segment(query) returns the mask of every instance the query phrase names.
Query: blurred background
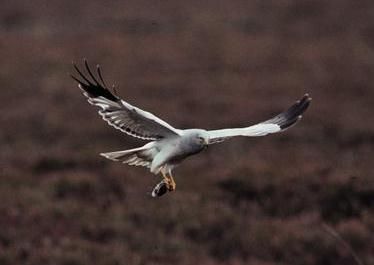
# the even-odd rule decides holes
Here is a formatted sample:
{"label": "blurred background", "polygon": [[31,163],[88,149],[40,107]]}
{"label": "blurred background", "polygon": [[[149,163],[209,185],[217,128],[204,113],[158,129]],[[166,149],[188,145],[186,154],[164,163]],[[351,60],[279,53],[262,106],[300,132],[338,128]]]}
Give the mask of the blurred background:
{"label": "blurred background", "polygon": [[[234,264],[272,265],[327,264],[374,264],[374,149],[374,2],[369,0],[355,1],[346,0],[200,1],[133,1],[36,0],[32,1],[2,1],[0,12],[0,82],[1,89],[0,172],[0,264],[110,265],[115,264]],[[289,106],[308,91],[314,99],[301,123],[285,133],[261,138],[238,138],[210,148],[203,153],[188,160],[176,170],[177,191],[158,199],[150,198],[150,191],[160,179],[142,168],[131,167],[106,160],[97,153],[131,148],[145,144],[115,130],[100,119],[95,108],[89,105],[69,75],[72,71],[72,61],[81,65],[84,57],[93,65],[100,64],[107,83],[116,85],[118,94],[129,102],[156,114],[178,128],[196,127],[209,129],[249,125],[271,117]]]}

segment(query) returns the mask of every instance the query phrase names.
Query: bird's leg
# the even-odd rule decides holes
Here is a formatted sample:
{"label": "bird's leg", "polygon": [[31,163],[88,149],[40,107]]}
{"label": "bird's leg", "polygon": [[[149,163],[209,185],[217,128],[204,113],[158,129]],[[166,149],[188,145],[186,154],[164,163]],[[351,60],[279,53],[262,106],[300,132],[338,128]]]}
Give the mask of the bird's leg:
{"label": "bird's leg", "polygon": [[171,173],[171,171],[170,169],[168,173],[169,185],[169,191],[175,191],[176,187],[176,184]]}
{"label": "bird's leg", "polygon": [[165,170],[161,170],[161,174],[164,182],[168,183],[169,181],[169,180],[165,172],[163,171]]}
{"label": "bird's leg", "polygon": [[164,170],[161,170],[161,173],[163,178],[163,182],[166,184],[168,191],[172,191],[172,182],[170,178]]}
{"label": "bird's leg", "polygon": [[176,188],[176,184],[171,173],[171,170],[166,170],[165,166],[164,168],[162,168],[161,172],[163,180],[161,181],[165,183],[168,191],[174,191]]}

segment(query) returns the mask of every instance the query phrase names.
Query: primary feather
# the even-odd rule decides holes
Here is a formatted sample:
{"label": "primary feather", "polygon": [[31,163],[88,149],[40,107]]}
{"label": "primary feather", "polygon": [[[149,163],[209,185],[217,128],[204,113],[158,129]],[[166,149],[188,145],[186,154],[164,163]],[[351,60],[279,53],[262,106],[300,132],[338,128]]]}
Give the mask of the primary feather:
{"label": "primary feather", "polygon": [[106,86],[101,74],[100,66],[97,66],[97,73],[101,81],[100,83],[91,71],[86,60],[85,61],[85,67],[89,77],[87,77],[74,63],[74,67],[81,79],[78,78],[72,75],[72,78],[78,82],[80,88],[83,90],[83,94],[87,97],[90,104],[100,107],[99,113],[108,124],[125,133],[144,140],[156,140],[170,136],[174,136],[179,135],[179,131],[164,121],[152,114],[134,106],[114,95],[110,91]]}

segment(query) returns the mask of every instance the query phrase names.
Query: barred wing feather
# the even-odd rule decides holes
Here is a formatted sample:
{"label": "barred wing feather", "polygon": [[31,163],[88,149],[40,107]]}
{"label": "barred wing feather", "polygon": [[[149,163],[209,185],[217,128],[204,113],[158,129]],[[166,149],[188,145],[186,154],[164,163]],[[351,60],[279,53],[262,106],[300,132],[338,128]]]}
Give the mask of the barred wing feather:
{"label": "barred wing feather", "polygon": [[101,71],[99,66],[97,66],[97,75],[100,80],[99,82],[95,76],[91,71],[86,60],[84,60],[85,68],[89,76],[85,75],[74,63],[74,67],[80,77],[80,79],[72,75],[72,78],[77,81],[79,86],[87,98],[89,103],[100,108],[99,113],[108,124],[116,128],[129,135],[145,140],[158,140],[166,137],[175,136],[180,134],[180,130],[176,129],[151,113],[140,109],[119,98],[108,89],[102,77]]}

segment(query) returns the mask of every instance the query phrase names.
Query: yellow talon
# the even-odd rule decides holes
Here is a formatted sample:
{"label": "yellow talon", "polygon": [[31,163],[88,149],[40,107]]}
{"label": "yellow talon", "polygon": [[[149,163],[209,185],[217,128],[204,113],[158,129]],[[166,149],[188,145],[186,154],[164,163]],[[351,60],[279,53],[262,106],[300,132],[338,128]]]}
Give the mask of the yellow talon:
{"label": "yellow talon", "polygon": [[169,180],[170,182],[169,181],[170,188],[169,186],[169,191],[175,191],[176,187],[176,184],[171,174],[169,174]]}
{"label": "yellow talon", "polygon": [[171,174],[167,175],[167,174],[161,171],[163,178],[163,179],[165,182],[167,186],[168,191],[174,191],[176,188],[176,184]]}

